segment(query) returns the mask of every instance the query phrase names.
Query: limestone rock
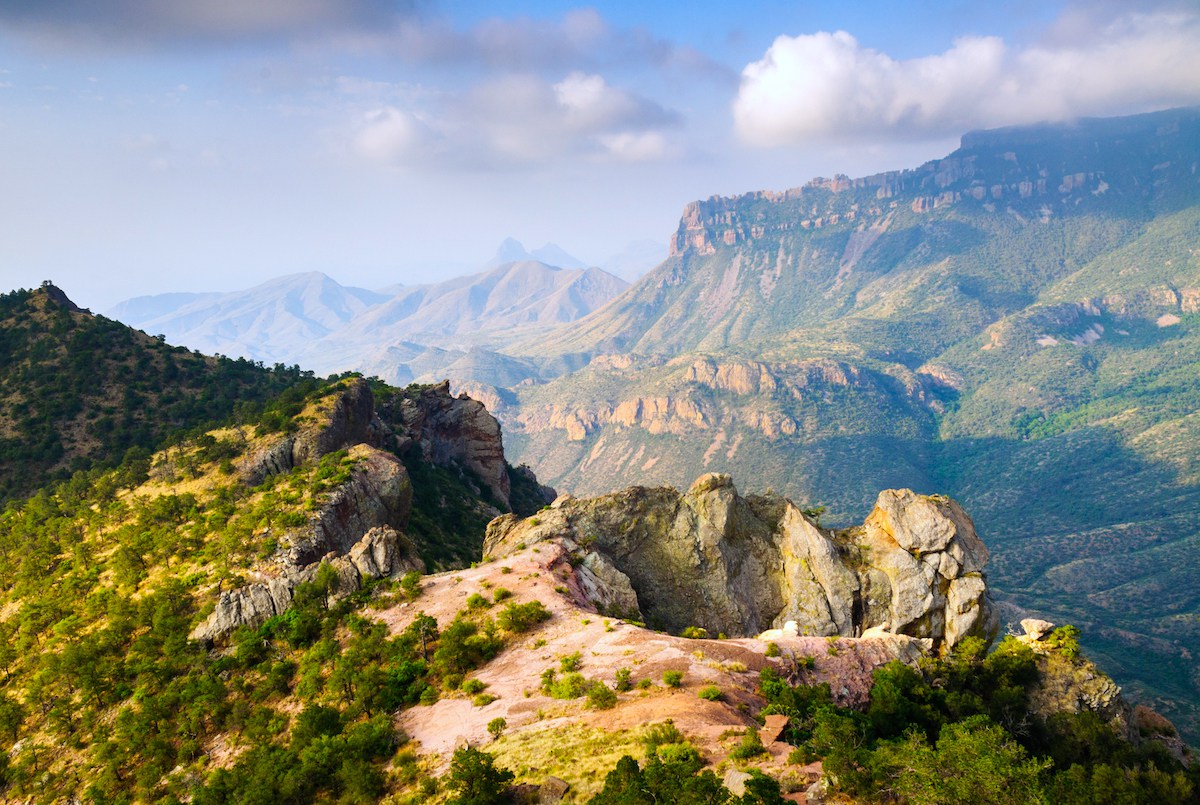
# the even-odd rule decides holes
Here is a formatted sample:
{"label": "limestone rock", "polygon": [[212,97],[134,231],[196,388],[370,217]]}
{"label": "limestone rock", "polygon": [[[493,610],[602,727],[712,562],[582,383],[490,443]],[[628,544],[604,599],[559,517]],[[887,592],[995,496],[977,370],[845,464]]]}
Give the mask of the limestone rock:
{"label": "limestone rock", "polygon": [[675,632],[696,625],[714,634],[753,635],[793,622],[800,635],[856,636],[874,628],[916,639],[915,652],[924,644],[947,651],[969,634],[991,640],[999,626],[982,571],[988,555],[969,518],[952,500],[905,491],[885,491],[864,526],[836,531],[819,528],[792,503],[776,495],[741,497],[727,474],[702,475],[684,494],[673,489],[635,487],[593,499],[559,498],[553,507],[523,521],[509,514],[491,521],[485,540],[484,559],[495,559],[545,539],[586,546],[593,566],[622,573],[646,618]]}
{"label": "limestone rock", "polygon": [[1051,632],[1055,628],[1055,624],[1041,619],[1031,618],[1027,618],[1020,621],[1020,625],[1024,632],[1024,637],[1031,641],[1039,641]]}

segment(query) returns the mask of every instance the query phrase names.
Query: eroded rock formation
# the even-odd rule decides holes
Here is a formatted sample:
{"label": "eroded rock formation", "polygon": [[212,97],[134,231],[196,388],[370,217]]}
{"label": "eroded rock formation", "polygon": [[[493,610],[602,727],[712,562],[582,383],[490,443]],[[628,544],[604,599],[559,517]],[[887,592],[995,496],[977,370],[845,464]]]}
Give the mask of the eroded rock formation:
{"label": "eroded rock formation", "polygon": [[948,650],[969,634],[992,640],[999,626],[983,573],[989,555],[966,513],[952,500],[900,490],[884,491],[863,526],[840,530],[824,529],[791,502],[775,494],[741,497],[728,475],[710,474],[700,477],[685,494],[671,488],[632,488],[590,500],[560,499],[550,509],[524,521],[508,514],[491,522],[485,542],[485,558],[500,558],[523,546],[547,539],[566,539],[581,549],[581,558],[611,574],[608,566],[628,579],[641,612],[651,622],[672,630],[698,625],[713,634],[751,635],[795,621],[799,634],[858,636],[869,630],[931,639],[931,644]]}
{"label": "eroded rock formation", "polygon": [[281,546],[268,567],[258,570],[255,581],[238,589],[223,591],[212,614],[191,633],[193,638],[211,643],[243,625],[256,626],[290,608],[296,586],[313,578],[322,563],[329,563],[337,578],[334,595],[348,595],[368,580],[425,568],[415,545],[405,534],[412,505],[413,489],[407,470],[397,455],[417,446],[426,460],[441,466],[457,465],[473,472],[491,490],[498,503],[508,506],[509,478],[498,423],[480,403],[465,396],[451,397],[446,383],[412,392],[400,392],[377,408],[369,383],[358,377],[347,381],[340,389],[310,404],[300,419],[303,424],[296,433],[274,438],[240,461],[239,476],[251,487],[271,476],[314,463],[333,451],[344,450],[352,466],[347,479],[331,491],[305,525],[276,534]]}

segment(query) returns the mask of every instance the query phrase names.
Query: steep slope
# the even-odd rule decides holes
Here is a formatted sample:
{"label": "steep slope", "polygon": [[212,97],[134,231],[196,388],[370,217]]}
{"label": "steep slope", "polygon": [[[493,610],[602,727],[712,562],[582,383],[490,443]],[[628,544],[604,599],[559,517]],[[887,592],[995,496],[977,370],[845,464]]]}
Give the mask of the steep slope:
{"label": "steep slope", "polygon": [[50,284],[0,296],[0,502],[20,497],[76,471],[118,465],[131,449],[141,450],[140,459],[177,431],[212,425],[229,417],[237,407],[259,404],[290,387],[311,381],[311,375],[297,369],[270,371],[244,360],[210,358],[167,343],[75,306],[62,291]]}

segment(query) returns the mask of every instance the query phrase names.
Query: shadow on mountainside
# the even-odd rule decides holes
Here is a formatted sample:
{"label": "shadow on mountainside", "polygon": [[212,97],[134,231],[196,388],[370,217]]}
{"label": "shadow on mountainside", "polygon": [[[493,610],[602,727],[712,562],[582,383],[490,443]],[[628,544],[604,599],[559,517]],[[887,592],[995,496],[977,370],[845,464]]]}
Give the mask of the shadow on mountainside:
{"label": "shadow on mountainside", "polygon": [[1085,647],[1116,680],[1170,715],[1194,744],[1200,737],[1200,680],[1193,657],[1200,652],[1200,566],[1194,561],[1200,546],[1200,486],[1182,480],[1174,467],[1130,449],[1116,432],[1094,426],[1036,441],[997,439],[955,439],[938,445],[938,486],[959,501],[972,516],[993,555],[988,578],[998,600],[1059,623],[1070,622],[1082,628]]}

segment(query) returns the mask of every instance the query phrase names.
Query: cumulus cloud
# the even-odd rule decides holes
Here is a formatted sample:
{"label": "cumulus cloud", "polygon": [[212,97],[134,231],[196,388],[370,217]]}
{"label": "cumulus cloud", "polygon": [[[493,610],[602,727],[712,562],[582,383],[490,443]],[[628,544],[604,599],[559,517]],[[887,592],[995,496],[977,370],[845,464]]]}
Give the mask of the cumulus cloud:
{"label": "cumulus cloud", "polygon": [[745,67],[733,110],[737,132],[745,142],[762,147],[841,139],[869,139],[876,136],[932,137],[958,134],[967,129],[1130,112],[1200,102],[1200,13],[1181,8],[1142,13],[1122,13],[1104,20],[1074,16],[1068,25],[1060,24],[1044,42],[1016,50],[997,37],[963,37],[941,54],[899,61],[863,45],[845,31],[777,38],[762,59]]}
{"label": "cumulus cloud", "polygon": [[639,95],[610,85],[601,75],[573,71],[555,83],[531,74],[512,74],[486,80],[460,94],[438,96],[435,110],[394,105],[373,109],[361,118],[353,139],[356,153],[375,162],[392,164],[449,164],[479,168],[539,166],[567,156],[624,161],[647,161],[671,156],[667,131],[680,123],[680,116]]}

